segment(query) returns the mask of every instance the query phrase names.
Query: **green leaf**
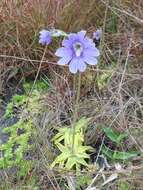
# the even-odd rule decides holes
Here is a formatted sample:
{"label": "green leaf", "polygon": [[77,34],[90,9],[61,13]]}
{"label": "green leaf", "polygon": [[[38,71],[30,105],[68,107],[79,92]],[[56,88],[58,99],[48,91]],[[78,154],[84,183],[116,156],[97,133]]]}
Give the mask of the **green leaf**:
{"label": "green leaf", "polygon": [[59,142],[63,140],[64,138],[64,137],[60,132],[56,134],[52,139],[52,141],[57,142]]}
{"label": "green leaf", "polygon": [[66,130],[68,131],[65,132],[64,138],[64,142],[65,146],[70,146],[72,144],[72,140],[73,134],[71,129],[70,128]]}
{"label": "green leaf", "polygon": [[60,154],[57,158],[57,162],[60,163],[61,161],[65,161],[71,156],[70,153],[71,152],[67,152]]}
{"label": "green leaf", "polygon": [[132,152],[117,152],[119,151],[115,152],[114,151],[113,158],[114,159],[126,160],[137,156],[138,156],[138,153]]}
{"label": "green leaf", "polygon": [[74,137],[74,148],[77,149],[82,145],[84,138],[83,140],[83,135],[79,133],[76,133]]}
{"label": "green leaf", "polygon": [[68,159],[65,166],[68,170],[72,169],[73,167],[77,162],[75,157],[72,157],[68,158]]}
{"label": "green leaf", "polygon": [[12,102],[10,102],[7,106],[6,111],[4,115],[5,118],[9,118],[13,116],[13,106],[14,106]]}
{"label": "green leaf", "polygon": [[78,158],[77,163],[82,164],[80,165],[88,166],[88,165],[84,159],[82,158]]}
{"label": "green leaf", "polygon": [[126,152],[114,151],[110,149],[106,146],[104,145],[102,148],[102,153],[106,155],[108,157],[113,160],[127,160],[134,157],[138,156],[139,153],[137,152]]}
{"label": "green leaf", "polygon": [[126,181],[119,181],[118,184],[118,190],[132,190],[134,189],[130,188],[130,184]]}
{"label": "green leaf", "polygon": [[76,179],[77,179],[76,183],[77,181],[76,185],[77,187],[76,186],[77,190],[81,190],[81,187],[85,187],[90,185],[92,181],[92,176],[90,175],[87,174],[89,173],[82,175],[77,175]]}
{"label": "green leaf", "polygon": [[120,134],[117,139],[117,140],[120,144],[127,136],[128,138],[128,134],[126,133],[122,133],[124,134]]}
{"label": "green leaf", "polygon": [[113,70],[109,71],[98,76],[97,80],[98,88],[101,89],[102,89],[107,86],[107,85],[111,78],[112,74],[113,71],[111,71]]}
{"label": "green leaf", "polygon": [[79,155],[77,152],[76,157],[80,158],[84,158],[89,159],[90,158],[88,154],[84,153],[80,153]]}
{"label": "green leaf", "polygon": [[78,152],[83,153],[87,151],[91,151],[90,152],[95,150],[91,147],[89,146],[79,146],[78,148]]}
{"label": "green leaf", "polygon": [[65,162],[67,159],[68,158],[71,156],[69,153],[65,152],[66,153],[62,153],[58,156],[57,157],[51,165],[52,169],[56,164],[59,164],[60,166],[60,164]]}
{"label": "green leaf", "polygon": [[57,143],[56,145],[61,152],[66,152],[68,150],[67,147],[63,146],[61,143]]}
{"label": "green leaf", "polygon": [[104,131],[107,137],[112,141],[118,144],[122,142],[124,138],[128,136],[126,133],[122,134],[119,134],[115,132],[110,128],[109,127],[107,128],[103,128]]}
{"label": "green leaf", "polygon": [[88,123],[90,119],[88,119],[84,117],[82,118],[77,122],[75,126],[76,132],[77,132],[83,128],[87,127]]}

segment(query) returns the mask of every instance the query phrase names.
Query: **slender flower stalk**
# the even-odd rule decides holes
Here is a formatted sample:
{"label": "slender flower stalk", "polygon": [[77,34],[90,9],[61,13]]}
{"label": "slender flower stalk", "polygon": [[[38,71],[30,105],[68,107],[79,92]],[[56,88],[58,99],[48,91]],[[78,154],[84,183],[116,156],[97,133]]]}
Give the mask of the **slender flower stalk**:
{"label": "slender flower stalk", "polygon": [[[74,75],[74,79],[73,84],[74,82],[74,87],[75,93],[76,91],[76,83],[77,85],[77,94],[76,92],[75,94],[74,103],[75,101],[74,105],[73,110],[73,127],[72,125],[73,129],[73,137],[72,150],[74,153],[74,146],[75,132],[75,125],[78,118],[78,113],[79,103],[80,95],[81,81],[81,73],[78,73],[78,75]],[[78,78],[78,79],[76,78],[77,76]]]}

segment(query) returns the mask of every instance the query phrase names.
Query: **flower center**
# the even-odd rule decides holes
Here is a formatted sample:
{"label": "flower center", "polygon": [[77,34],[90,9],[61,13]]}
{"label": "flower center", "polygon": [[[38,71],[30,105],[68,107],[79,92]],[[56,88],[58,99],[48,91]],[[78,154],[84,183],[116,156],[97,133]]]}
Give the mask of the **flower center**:
{"label": "flower center", "polygon": [[73,46],[74,51],[77,57],[81,56],[81,54],[83,51],[83,47],[81,43],[80,42],[76,42]]}

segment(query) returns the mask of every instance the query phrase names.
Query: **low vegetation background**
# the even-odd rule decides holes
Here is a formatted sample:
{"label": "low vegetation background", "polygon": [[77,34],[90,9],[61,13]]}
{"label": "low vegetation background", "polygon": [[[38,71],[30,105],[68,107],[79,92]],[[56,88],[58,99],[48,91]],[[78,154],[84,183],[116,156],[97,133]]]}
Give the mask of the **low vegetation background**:
{"label": "low vegetation background", "polygon": [[[0,3],[0,144],[0,160],[3,151],[7,151],[8,158],[0,161],[0,189],[5,190],[41,189],[46,190],[82,189],[141,190],[143,189],[143,0],[24,0],[1,0]],[[98,47],[101,55],[97,67],[88,67],[86,72],[82,74],[81,91],[80,98],[78,104],[78,119],[83,118],[90,118],[90,123],[84,136],[84,145],[90,145],[96,152],[90,155],[90,169],[82,168],[79,176],[75,174],[75,170],[68,171],[64,171],[59,168],[50,169],[50,165],[59,152],[52,140],[58,129],[66,126],[68,129],[72,124],[73,97],[68,93],[73,91],[73,75],[69,73],[67,67],[61,67],[57,65],[57,59],[54,54],[55,50],[59,47],[59,43],[55,41],[51,46],[50,44],[44,54],[45,47],[41,46],[38,41],[39,37],[39,31],[44,28],[56,28],[64,31],[68,33],[73,32],[77,32],[83,29],[86,30],[90,38],[97,29],[102,29],[102,36]],[[22,147],[16,154],[15,162],[10,161],[16,143]],[[3,146],[1,142],[2,137],[5,141],[7,137],[3,136],[1,130],[4,129],[9,135],[9,140],[5,142],[7,146]],[[17,139],[18,133],[18,129],[23,136]],[[103,156],[100,160],[102,164],[98,164],[101,151]],[[103,145],[105,146],[102,152],[101,150]],[[108,147],[112,152],[107,151]],[[118,151],[118,155],[113,154]],[[2,167],[5,162],[5,168]]]}

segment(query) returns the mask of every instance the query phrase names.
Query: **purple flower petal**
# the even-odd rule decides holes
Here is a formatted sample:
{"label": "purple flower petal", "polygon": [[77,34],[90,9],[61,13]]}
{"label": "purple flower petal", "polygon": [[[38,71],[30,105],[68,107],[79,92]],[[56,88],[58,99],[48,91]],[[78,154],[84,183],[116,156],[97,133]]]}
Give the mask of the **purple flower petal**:
{"label": "purple flower petal", "polygon": [[97,30],[97,31],[93,33],[93,39],[100,40],[102,34],[102,30],[100,29]]}
{"label": "purple flower petal", "polygon": [[81,59],[76,58],[74,59],[70,62],[69,67],[70,72],[74,74],[78,72],[76,71],[83,72],[85,71],[87,66],[86,65],[84,61],[80,58]]}
{"label": "purple flower petal", "polygon": [[77,34],[81,41],[82,40],[85,38],[86,33],[87,32],[83,30],[77,33]]}
{"label": "purple flower petal", "polygon": [[62,46],[66,47],[67,48],[71,48],[73,43],[77,38],[77,35],[73,33],[72,33],[67,37],[69,38],[62,41]]}
{"label": "purple flower petal", "polygon": [[80,72],[84,72],[85,71],[87,66],[86,65],[83,59],[77,59],[77,63],[78,69]]}
{"label": "purple flower petal", "polygon": [[62,47],[63,48],[59,48],[56,52],[55,55],[59,57],[63,57],[67,56],[71,58],[72,58],[72,53],[71,49],[66,48]]}
{"label": "purple flower petal", "polygon": [[69,67],[70,72],[74,74],[77,73],[78,69],[78,65],[77,62],[78,64],[77,59],[74,59],[70,62]]}
{"label": "purple flower petal", "polygon": [[39,39],[39,43],[41,43],[43,45],[49,45],[51,43],[52,39],[51,33],[47,30],[43,30],[39,32],[40,34]]}
{"label": "purple flower petal", "polygon": [[91,39],[87,37],[85,37],[83,41],[82,39],[82,43],[83,43],[85,48],[94,48],[95,46],[95,44],[92,39]]}
{"label": "purple flower petal", "polygon": [[100,54],[99,50],[95,47],[93,48],[89,48],[85,49],[83,53],[84,57],[89,56],[98,57]]}
{"label": "purple flower petal", "polygon": [[87,55],[84,59],[85,62],[90,65],[95,65],[99,62],[98,61],[95,57],[88,56]]}
{"label": "purple flower petal", "polygon": [[59,65],[65,65],[69,63],[71,59],[68,58],[70,57],[64,57],[60,59],[57,63]]}

